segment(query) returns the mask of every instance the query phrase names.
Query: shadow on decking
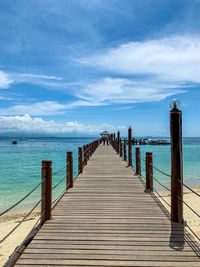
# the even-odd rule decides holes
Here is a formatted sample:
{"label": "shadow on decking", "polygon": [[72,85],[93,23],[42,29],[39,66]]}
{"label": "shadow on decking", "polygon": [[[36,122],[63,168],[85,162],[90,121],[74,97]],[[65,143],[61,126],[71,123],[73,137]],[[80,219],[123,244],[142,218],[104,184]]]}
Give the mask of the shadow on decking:
{"label": "shadow on decking", "polygon": [[169,220],[171,223],[171,232],[169,244],[169,247],[174,250],[181,251],[179,250],[184,250],[184,245],[186,242],[200,259],[200,247],[199,245],[189,233],[189,232],[185,230],[185,226],[177,223],[172,223],[170,214],[168,211],[160,201],[154,194],[155,193],[150,193],[152,197],[156,203],[166,216]]}
{"label": "shadow on decking", "polygon": [[[144,192],[150,194],[151,196],[159,207],[160,208],[171,223],[171,232],[170,237],[169,246],[171,249],[179,251],[184,250],[184,244],[187,243],[198,257],[200,258],[200,248],[199,243],[195,241],[193,237],[189,234],[189,232],[185,230],[185,226],[177,223],[172,223],[170,214],[168,211],[161,202],[155,195],[152,191],[151,193],[150,191],[145,189]],[[145,183],[142,178],[138,176],[138,177],[145,188]]]}

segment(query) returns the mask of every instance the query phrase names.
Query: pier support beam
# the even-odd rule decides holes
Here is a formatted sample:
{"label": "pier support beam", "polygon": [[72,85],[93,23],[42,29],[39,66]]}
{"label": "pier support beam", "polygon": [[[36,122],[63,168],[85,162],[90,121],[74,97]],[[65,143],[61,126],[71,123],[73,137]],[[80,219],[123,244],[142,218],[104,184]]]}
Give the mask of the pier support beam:
{"label": "pier support beam", "polygon": [[183,201],[182,203],[183,195],[183,188],[182,184],[183,180],[182,154],[182,113],[177,107],[175,102],[174,106],[170,112],[170,125],[171,147],[171,219],[173,222],[177,222],[181,224],[183,223]]}

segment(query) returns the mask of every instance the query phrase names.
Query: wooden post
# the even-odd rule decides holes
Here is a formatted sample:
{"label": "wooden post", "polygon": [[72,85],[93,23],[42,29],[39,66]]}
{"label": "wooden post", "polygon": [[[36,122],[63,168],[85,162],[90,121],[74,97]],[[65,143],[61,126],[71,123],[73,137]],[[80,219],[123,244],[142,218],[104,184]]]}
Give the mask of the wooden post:
{"label": "wooden post", "polygon": [[122,143],[120,141],[120,157],[122,157]]}
{"label": "wooden post", "polygon": [[115,132],[113,138],[114,138],[114,142],[116,139]]}
{"label": "wooden post", "polygon": [[87,159],[86,150],[86,146],[83,146],[84,154],[84,166],[87,165]]}
{"label": "wooden post", "polygon": [[138,146],[135,151],[136,155],[136,174],[141,175],[141,162],[140,153],[140,149]]}
{"label": "wooden post", "polygon": [[126,144],[124,142],[124,160],[126,161],[127,160],[126,149]]}
{"label": "wooden post", "polygon": [[72,152],[67,152],[67,182],[68,188],[72,188],[73,186],[73,156]]}
{"label": "wooden post", "polygon": [[88,147],[88,143],[86,146],[86,162],[88,162],[88,150],[89,152]]}
{"label": "wooden post", "polygon": [[132,142],[131,138],[132,140],[132,131],[131,127],[129,127],[128,132],[128,156],[129,154],[128,165],[131,166],[132,166],[132,145],[131,140]]}
{"label": "wooden post", "polygon": [[51,211],[52,193],[52,161],[47,160],[43,160],[42,163],[42,168],[41,173],[42,181],[44,178],[44,180],[41,185],[41,199],[42,197],[41,206],[41,214],[43,214],[41,218],[41,224],[45,224],[43,223],[47,220],[50,220],[51,216]]}
{"label": "wooden post", "polygon": [[83,169],[82,153],[82,147],[79,147],[78,150],[79,165],[79,174],[82,173]]}
{"label": "wooden post", "polygon": [[119,153],[120,146],[119,148],[120,144],[120,131],[118,129],[117,136],[117,144],[118,148],[117,149],[117,153]]}
{"label": "wooden post", "polygon": [[153,168],[152,153],[150,152],[146,152],[146,189],[152,191],[153,191]]}
{"label": "wooden post", "polygon": [[183,198],[183,188],[182,184],[183,180],[182,159],[182,113],[181,111],[177,109],[176,104],[173,109],[170,112],[170,124],[171,146],[171,219],[173,222],[177,222],[181,224],[183,223],[183,202],[181,201]]}

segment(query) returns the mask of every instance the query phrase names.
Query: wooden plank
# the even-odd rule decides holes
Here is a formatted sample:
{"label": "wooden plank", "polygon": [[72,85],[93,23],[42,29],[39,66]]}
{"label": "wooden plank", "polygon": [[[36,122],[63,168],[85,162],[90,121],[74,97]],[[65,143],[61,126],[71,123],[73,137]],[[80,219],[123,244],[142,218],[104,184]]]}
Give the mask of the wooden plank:
{"label": "wooden plank", "polygon": [[144,192],[144,187],[140,179],[136,176],[134,171],[123,161],[115,153],[111,146],[100,146],[89,161],[82,174],[75,180],[73,188],[69,189],[52,213],[52,219],[44,224],[17,262],[16,266],[111,266],[165,266],[172,267],[176,266],[187,267],[200,266],[199,259],[192,249],[191,245],[196,245],[194,241],[186,241],[192,238],[177,224],[171,224],[165,213],[160,209],[160,205],[155,202],[156,198],[151,194]]}
{"label": "wooden plank", "polygon": [[[51,253],[60,254],[87,254],[94,255],[98,254],[105,255],[118,255],[119,253],[119,249],[112,250],[100,249],[70,249],[72,248],[66,249],[54,248],[52,252],[52,248],[41,248],[41,246],[39,252],[38,253],[38,248],[27,248],[24,254],[53,254]],[[185,252],[180,251],[176,251],[174,252],[169,250],[148,250],[148,247],[142,250],[138,250],[137,246],[135,250],[121,250],[121,255],[133,255],[133,251],[134,251],[134,255],[140,255],[150,256],[154,255],[164,256],[168,256],[172,255],[173,257],[176,256],[182,257],[193,256],[194,258],[194,254],[192,250],[190,251],[183,251]]]}
{"label": "wooden plank", "polygon": [[57,260],[59,261],[69,259],[74,259],[95,260],[115,260],[122,261],[120,260],[143,261],[166,261],[172,261],[177,262],[175,261],[190,262],[199,262],[199,259],[193,253],[193,256],[185,256],[183,254],[181,258],[176,255],[175,254],[174,256],[172,252],[169,258],[169,255],[159,255],[159,252],[155,255],[143,255],[136,252],[131,254],[100,254],[87,254],[81,253],[83,254],[65,253],[66,254],[60,253],[56,253],[52,250],[51,253],[24,253],[23,258],[24,259],[39,259],[44,260]]}
{"label": "wooden plank", "polygon": [[96,250],[101,251],[112,250],[117,251],[123,253],[135,251],[147,252],[151,253],[153,250],[156,254],[157,252],[156,251],[164,252],[166,251],[172,253],[176,253],[178,252],[185,255],[184,251],[185,252],[190,252],[193,256],[194,254],[193,250],[188,246],[185,246],[184,250],[172,250],[169,246],[165,246],[149,245],[144,246],[132,245],[109,245],[103,244],[105,245],[83,244],[84,245],[78,244],[64,244],[62,243],[58,244],[46,242],[46,243],[35,242],[31,242],[28,247],[25,253],[30,249],[37,249],[37,254],[38,252],[39,254],[42,249],[59,249],[59,251],[64,250],[68,250],[67,251],[71,249],[76,250],[82,250],[91,251]]}
{"label": "wooden plank", "polygon": [[71,260],[64,260],[44,259],[26,259],[20,258],[17,263],[18,265],[16,266],[29,265],[27,266],[34,265],[44,265],[53,266],[51,265],[57,266],[61,265],[62,266],[67,266],[71,265],[72,266],[135,266],[139,267],[142,266],[149,266],[156,267],[154,266],[173,267],[177,266],[180,267],[196,267],[200,266],[200,262],[185,262],[181,261],[177,262],[167,261],[169,262],[157,261],[152,262],[146,261],[129,261],[99,260],[75,260],[77,259]]}

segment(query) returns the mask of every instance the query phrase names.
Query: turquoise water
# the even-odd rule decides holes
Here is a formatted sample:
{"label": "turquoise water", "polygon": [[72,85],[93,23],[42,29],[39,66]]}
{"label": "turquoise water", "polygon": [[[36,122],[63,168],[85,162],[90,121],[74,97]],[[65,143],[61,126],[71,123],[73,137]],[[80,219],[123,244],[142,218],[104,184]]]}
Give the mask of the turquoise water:
{"label": "turquoise water", "polygon": [[[183,138],[183,176],[184,182],[190,186],[200,185],[200,138]],[[171,169],[171,154],[170,145],[141,145],[140,148],[141,154],[141,158],[145,159],[145,152],[153,152],[153,165],[159,169],[170,175]],[[160,173],[154,169],[153,172],[153,176],[161,182],[166,186],[170,188],[170,178]],[[165,193],[165,190],[154,180],[154,187]],[[135,165],[135,149],[136,145],[133,148],[133,165]],[[145,162],[141,161],[142,168],[145,168]],[[143,169],[142,174],[145,178],[145,173]]]}
{"label": "turquoise water", "polygon": [[[78,147],[88,143],[96,138],[31,138],[27,140],[19,141],[17,145],[11,145],[11,138],[2,138],[0,141],[0,211],[2,211],[9,206],[22,197],[38,183],[41,181],[41,160],[52,160],[53,173],[63,167],[66,163],[66,151],[72,151],[75,159],[77,158],[78,152]],[[200,185],[200,138],[183,138],[183,158],[184,182],[191,186]],[[162,146],[141,145],[140,147],[141,153],[141,157],[145,158],[145,152],[153,152],[153,164],[158,168],[170,174],[170,145]],[[18,206],[18,210],[23,210],[33,205],[40,197],[40,186],[28,199]],[[164,184],[170,187],[170,178],[163,175],[156,171],[154,171],[154,176]],[[63,181],[53,192],[53,199],[55,199],[64,189],[66,181]],[[55,185],[61,178],[65,176],[66,170],[64,170],[56,176],[53,176],[53,185]],[[77,174],[77,159],[74,162],[74,178]],[[135,161],[135,146],[133,146],[133,164]],[[164,190],[155,182],[154,183],[155,187],[162,191]],[[144,163],[142,160],[142,165],[144,168]],[[143,176],[145,176],[144,171],[143,172]]]}
{"label": "turquoise water", "polygon": [[[22,140],[18,139],[18,144],[14,146],[11,142],[11,138],[2,138],[0,141],[0,211],[2,211],[16,201],[23,197],[27,193],[36,185],[41,181],[41,160],[52,160],[52,172],[55,172],[65,166],[66,162],[66,151],[73,151],[73,157],[77,159],[78,153],[78,147],[82,146],[89,143],[96,138],[31,138],[27,140]],[[16,208],[19,210],[24,210],[41,198],[41,188],[39,187],[36,191],[21,204]],[[64,190],[66,183],[65,179],[53,192],[53,200]],[[66,175],[66,169],[65,169],[51,179],[54,186],[60,179]],[[74,160],[74,177],[76,177],[78,170],[77,160]]]}

